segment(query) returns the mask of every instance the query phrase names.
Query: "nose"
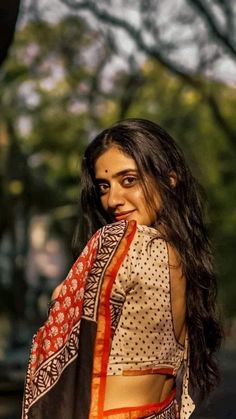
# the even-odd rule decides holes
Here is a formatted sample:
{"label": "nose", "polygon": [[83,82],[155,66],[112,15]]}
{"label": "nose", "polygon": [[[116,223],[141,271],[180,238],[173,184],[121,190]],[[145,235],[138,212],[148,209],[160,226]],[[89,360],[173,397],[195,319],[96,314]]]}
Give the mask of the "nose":
{"label": "nose", "polygon": [[125,201],[123,193],[121,188],[117,185],[118,186],[110,186],[109,192],[108,194],[108,198],[107,202],[108,208],[113,209],[114,209],[120,206],[124,205]]}

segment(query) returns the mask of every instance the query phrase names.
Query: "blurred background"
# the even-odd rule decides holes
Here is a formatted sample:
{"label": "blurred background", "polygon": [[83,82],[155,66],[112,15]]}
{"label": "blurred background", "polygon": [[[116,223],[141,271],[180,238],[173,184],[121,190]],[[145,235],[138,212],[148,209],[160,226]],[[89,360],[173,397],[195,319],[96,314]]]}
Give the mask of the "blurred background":
{"label": "blurred background", "polygon": [[[97,132],[118,119],[129,117],[141,117],[153,120],[166,128],[180,144],[193,171],[206,190],[207,202],[207,221],[214,248],[219,284],[219,301],[226,337],[220,356],[222,375],[221,385],[210,400],[198,409],[193,417],[205,419],[236,419],[235,397],[236,351],[236,151],[236,6],[235,0],[102,0],[98,1],[60,0],[21,0],[8,0],[7,4],[0,5],[0,58],[2,62],[0,72],[0,174],[1,180],[0,233],[0,419],[19,419],[24,378],[32,335],[46,318],[47,306],[52,289],[64,278],[72,261],[71,240],[79,215],[77,206],[79,193],[80,161],[84,148]],[[13,36],[16,17],[17,21],[14,40]]]}

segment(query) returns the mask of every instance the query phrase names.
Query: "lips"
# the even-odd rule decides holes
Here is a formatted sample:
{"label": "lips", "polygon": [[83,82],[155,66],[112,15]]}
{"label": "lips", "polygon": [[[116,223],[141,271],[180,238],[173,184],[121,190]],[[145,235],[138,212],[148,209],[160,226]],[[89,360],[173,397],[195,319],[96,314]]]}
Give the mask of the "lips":
{"label": "lips", "polygon": [[124,219],[125,219],[136,210],[132,210],[130,211],[123,212],[117,213],[115,213],[114,216],[115,220],[118,221]]}

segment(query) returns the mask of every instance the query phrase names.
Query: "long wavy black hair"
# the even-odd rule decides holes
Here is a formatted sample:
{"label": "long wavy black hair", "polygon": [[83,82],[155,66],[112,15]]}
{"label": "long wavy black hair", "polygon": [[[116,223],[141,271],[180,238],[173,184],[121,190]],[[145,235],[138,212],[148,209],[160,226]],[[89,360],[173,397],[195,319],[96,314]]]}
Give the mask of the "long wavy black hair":
{"label": "long wavy black hair", "polygon": [[[157,214],[156,227],[177,250],[180,256],[183,270],[187,285],[187,311],[186,320],[188,329],[190,346],[190,362],[192,366],[190,373],[190,381],[194,390],[202,399],[214,388],[219,380],[219,373],[215,354],[221,343],[222,334],[216,306],[217,288],[216,279],[212,265],[212,256],[210,243],[203,219],[203,201],[201,188],[189,169],[181,151],[171,136],[162,128],[151,121],[140,119],[127,119],[116,123],[96,136],[86,149],[82,164],[81,191],[81,217],[78,229],[74,238],[74,246],[78,251],[98,228],[112,221],[102,207],[96,186],[94,168],[96,159],[111,146],[117,146],[126,154],[135,160],[148,202],[153,202],[144,178],[151,177],[158,188],[162,204]],[[175,187],[170,181],[171,175],[175,180]]]}

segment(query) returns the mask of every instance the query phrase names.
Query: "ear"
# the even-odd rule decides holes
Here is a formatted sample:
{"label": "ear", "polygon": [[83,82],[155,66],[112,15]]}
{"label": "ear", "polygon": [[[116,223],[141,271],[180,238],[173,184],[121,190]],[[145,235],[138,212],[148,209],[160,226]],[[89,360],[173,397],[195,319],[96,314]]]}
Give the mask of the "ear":
{"label": "ear", "polygon": [[176,187],[177,181],[177,176],[175,172],[173,171],[171,171],[169,175],[170,185],[172,188]]}

